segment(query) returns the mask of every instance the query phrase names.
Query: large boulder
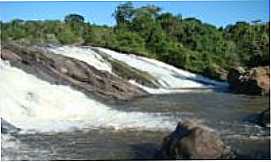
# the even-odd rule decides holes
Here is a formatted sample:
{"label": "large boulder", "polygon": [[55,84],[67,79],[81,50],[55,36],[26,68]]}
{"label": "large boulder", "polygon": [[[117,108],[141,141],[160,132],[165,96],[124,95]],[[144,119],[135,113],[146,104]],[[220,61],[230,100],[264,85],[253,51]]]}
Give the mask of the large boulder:
{"label": "large boulder", "polygon": [[196,124],[190,121],[187,121],[183,123],[179,122],[174,132],[169,135],[170,136],[165,137],[162,146],[160,153],[161,158],[166,159],[230,159],[234,157],[229,148],[225,146],[223,142],[217,134],[211,129],[202,125]]}
{"label": "large boulder", "polygon": [[262,126],[266,127],[270,127],[270,109],[271,108],[267,109],[260,113],[260,115],[258,117],[258,123]]}
{"label": "large boulder", "polygon": [[270,80],[269,76],[270,72],[269,66],[266,66],[262,67],[258,67],[245,71],[244,69],[240,68],[234,68],[230,70],[228,75],[227,78],[230,85],[230,89],[235,92],[240,93],[252,95],[268,95],[270,90]]}

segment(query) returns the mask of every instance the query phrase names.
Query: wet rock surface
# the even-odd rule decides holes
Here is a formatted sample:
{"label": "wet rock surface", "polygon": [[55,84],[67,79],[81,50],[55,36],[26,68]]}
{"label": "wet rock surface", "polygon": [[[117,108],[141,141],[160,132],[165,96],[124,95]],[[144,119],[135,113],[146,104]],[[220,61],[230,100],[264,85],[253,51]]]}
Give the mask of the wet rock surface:
{"label": "wet rock surface", "polygon": [[[127,81],[117,76],[111,74],[105,71],[100,71],[84,62],[71,58],[60,55],[55,55],[44,49],[43,48],[27,47],[12,43],[4,45],[1,56],[2,59],[10,61],[11,65],[17,67],[42,79],[48,81],[53,84],[68,85],[81,91],[90,96],[103,101],[104,102],[108,102],[116,100],[126,100],[130,99],[134,97],[146,95],[145,91],[133,85]],[[110,101],[107,99],[111,99]]]}
{"label": "wet rock surface", "polygon": [[231,69],[227,77],[230,85],[230,89],[237,93],[240,93],[252,95],[268,95],[270,90],[270,77],[269,79],[270,70],[269,66],[266,66],[262,67],[257,67],[246,71],[240,67],[238,68]]}
{"label": "wet rock surface", "polygon": [[162,146],[160,153],[160,157],[164,159],[230,159],[235,158],[229,147],[226,147],[223,142],[220,138],[214,131],[207,127],[200,125],[194,123],[190,121],[186,121],[184,122],[179,122],[174,132],[169,135],[170,136],[165,137]]}

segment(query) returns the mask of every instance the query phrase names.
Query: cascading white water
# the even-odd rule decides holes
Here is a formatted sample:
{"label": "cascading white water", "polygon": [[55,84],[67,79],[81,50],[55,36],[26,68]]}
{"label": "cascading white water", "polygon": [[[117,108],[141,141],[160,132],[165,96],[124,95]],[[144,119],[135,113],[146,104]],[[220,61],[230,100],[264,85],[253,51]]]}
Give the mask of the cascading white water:
{"label": "cascading white water", "polygon": [[140,56],[138,56],[130,54],[122,54],[108,49],[102,48],[96,48],[99,50],[107,54],[113,58],[122,61],[135,68],[149,73],[151,75],[156,78],[162,87],[161,88],[169,89],[186,88],[197,88],[218,87],[224,87],[228,85],[224,82],[220,82],[209,79],[200,75],[194,74],[190,72],[180,69],[176,68],[172,66],[156,60]]}
{"label": "cascading white water", "polygon": [[18,68],[12,67],[6,62],[0,60],[0,101],[1,117],[17,127],[25,130],[48,131],[65,131],[74,128],[112,127],[116,129],[126,128],[149,129],[173,129],[172,127],[176,123],[171,123],[166,119],[157,114],[134,112],[124,112],[115,110],[86,96],[82,93],[66,86],[54,85],[39,79],[32,75],[26,73]]}
{"label": "cascading white water", "polygon": [[[132,67],[140,70],[146,72],[151,75],[159,82],[160,86],[159,88],[155,89],[141,85],[135,81],[131,81],[131,83],[139,87],[152,94],[168,93],[181,92],[187,92],[190,90],[185,90],[182,88],[224,88],[228,85],[224,82],[220,82],[209,79],[200,75],[194,74],[187,71],[176,68],[172,66],[156,60],[134,55],[128,54],[124,54],[120,53],[107,49],[97,47],[97,49],[108,55],[110,57],[119,61],[121,61],[131,66]],[[97,53],[89,48],[78,47],[66,46],[61,47],[53,48],[47,48],[52,52],[56,54],[60,54],[65,56],[70,57],[84,61],[100,70],[105,70],[112,73],[112,66]]]}
{"label": "cascading white water", "polygon": [[63,47],[49,48],[47,49],[55,54],[60,54],[69,57],[74,58],[78,60],[83,61],[95,67],[96,69],[105,71],[112,72],[112,68],[110,63],[109,63],[105,60],[98,54],[89,48],[78,47],[70,46],[61,46]]}

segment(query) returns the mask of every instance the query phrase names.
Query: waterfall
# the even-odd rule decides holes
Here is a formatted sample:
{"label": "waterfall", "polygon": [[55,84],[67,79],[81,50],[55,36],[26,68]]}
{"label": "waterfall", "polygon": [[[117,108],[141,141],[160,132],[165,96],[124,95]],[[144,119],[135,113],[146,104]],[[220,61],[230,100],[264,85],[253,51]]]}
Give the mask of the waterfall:
{"label": "waterfall", "polygon": [[202,89],[223,88],[227,87],[227,83],[223,82],[215,81],[210,79],[172,66],[156,60],[144,57],[131,54],[118,53],[118,52],[103,48],[93,47],[81,47],[65,46],[61,46],[63,47],[49,48],[48,49],[55,54],[60,54],[69,57],[77,59],[85,62],[93,66],[99,70],[104,70],[112,73],[112,67],[109,62],[102,58],[100,54],[91,49],[94,48],[99,51],[111,58],[125,63],[130,66],[136,69],[143,71],[147,73],[157,80],[160,86],[156,89],[142,85],[133,80],[129,81],[133,84],[139,87],[152,94],[171,93],[181,92],[185,92],[192,91],[186,89]]}
{"label": "waterfall", "polygon": [[86,128],[107,128],[122,129],[126,128],[147,129],[174,129],[170,127],[175,125],[159,114],[153,113],[129,112],[118,111],[106,105],[88,97],[82,93],[67,86],[58,85],[54,85],[40,79],[17,68],[11,66],[6,62],[0,60],[0,101],[1,117],[22,130],[45,131],[63,131]]}

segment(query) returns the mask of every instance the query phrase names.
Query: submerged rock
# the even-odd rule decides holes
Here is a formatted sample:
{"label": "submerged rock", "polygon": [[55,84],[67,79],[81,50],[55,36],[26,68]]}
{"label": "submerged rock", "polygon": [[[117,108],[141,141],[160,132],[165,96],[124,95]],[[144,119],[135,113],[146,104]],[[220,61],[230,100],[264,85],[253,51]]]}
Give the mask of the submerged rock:
{"label": "submerged rock", "polygon": [[262,126],[266,127],[270,127],[270,109],[271,108],[267,109],[260,113],[260,115],[258,117],[258,123]]}
{"label": "submerged rock", "polygon": [[241,93],[253,95],[265,95],[269,94],[270,88],[270,81],[269,77],[270,71],[269,66],[264,66],[266,67],[259,67],[253,68],[247,71],[244,70],[240,68],[235,68],[230,70],[228,76],[227,76],[229,84],[230,84],[230,89],[237,93]]}
{"label": "submerged rock", "polygon": [[161,158],[166,159],[228,159],[235,158],[229,148],[225,146],[223,142],[217,134],[211,129],[201,125],[189,121],[183,123],[179,122],[174,132],[169,135],[170,136],[165,137],[162,146],[160,153],[161,154]]}

